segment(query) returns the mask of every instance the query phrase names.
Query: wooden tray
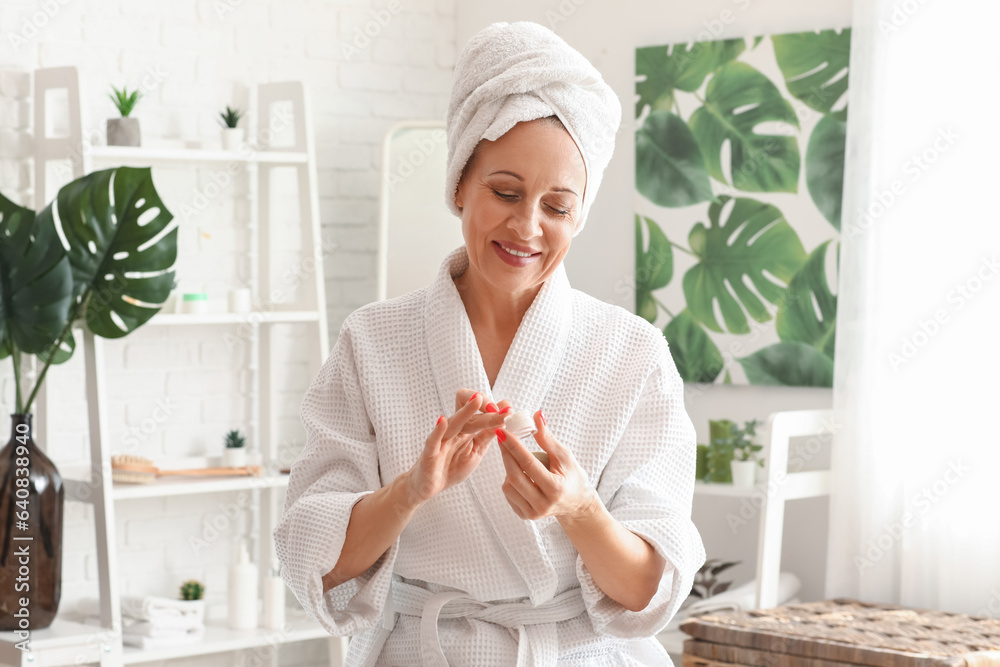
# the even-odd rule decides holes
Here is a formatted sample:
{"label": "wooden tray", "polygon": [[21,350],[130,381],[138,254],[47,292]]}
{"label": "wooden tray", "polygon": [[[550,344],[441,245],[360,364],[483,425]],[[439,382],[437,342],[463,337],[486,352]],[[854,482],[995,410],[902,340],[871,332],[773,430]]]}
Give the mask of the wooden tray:
{"label": "wooden tray", "polygon": [[681,624],[680,629],[695,638],[684,643],[684,667],[715,667],[737,665],[756,667],[971,667],[1000,666],[1000,620],[931,610],[923,610],[844,599],[784,606],[770,609],[719,613],[692,618]]}

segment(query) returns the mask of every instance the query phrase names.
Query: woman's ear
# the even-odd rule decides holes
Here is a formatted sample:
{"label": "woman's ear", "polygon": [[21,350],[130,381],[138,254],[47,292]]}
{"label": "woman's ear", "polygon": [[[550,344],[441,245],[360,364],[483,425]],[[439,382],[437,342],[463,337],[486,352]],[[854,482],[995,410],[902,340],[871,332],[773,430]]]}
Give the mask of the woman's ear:
{"label": "woman's ear", "polygon": [[461,194],[461,187],[459,186],[456,190],[454,201],[457,208],[461,211],[463,208],[463,200]]}

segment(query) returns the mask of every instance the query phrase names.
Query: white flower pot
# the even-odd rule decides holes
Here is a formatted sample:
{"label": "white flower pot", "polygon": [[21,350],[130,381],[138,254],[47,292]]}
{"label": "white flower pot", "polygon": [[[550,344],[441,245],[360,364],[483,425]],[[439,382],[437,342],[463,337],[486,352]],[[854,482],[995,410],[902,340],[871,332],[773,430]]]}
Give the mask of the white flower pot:
{"label": "white flower pot", "polygon": [[747,461],[731,460],[731,471],[734,486],[741,487],[753,487],[755,479],[755,469],[758,465],[754,460]]}
{"label": "white flower pot", "polygon": [[223,149],[227,151],[238,151],[242,146],[244,135],[244,129],[239,127],[235,128],[224,128],[222,131],[222,139]]}
{"label": "white flower pot", "polygon": [[243,467],[247,465],[246,458],[246,449],[242,447],[238,448],[230,448],[228,447],[223,449],[223,467]]}

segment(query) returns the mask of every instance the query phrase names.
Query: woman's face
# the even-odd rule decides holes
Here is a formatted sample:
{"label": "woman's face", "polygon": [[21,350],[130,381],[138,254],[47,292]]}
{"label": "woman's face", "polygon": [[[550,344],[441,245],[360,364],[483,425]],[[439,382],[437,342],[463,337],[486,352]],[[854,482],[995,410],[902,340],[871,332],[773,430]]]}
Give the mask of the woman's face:
{"label": "woman's face", "polygon": [[579,217],[586,176],[584,164],[576,144],[565,129],[545,120],[518,123],[496,141],[482,141],[475,157],[459,184],[455,202],[462,212],[463,233],[470,261],[470,269],[496,288],[516,294],[539,287],[559,265],[568,251]]}

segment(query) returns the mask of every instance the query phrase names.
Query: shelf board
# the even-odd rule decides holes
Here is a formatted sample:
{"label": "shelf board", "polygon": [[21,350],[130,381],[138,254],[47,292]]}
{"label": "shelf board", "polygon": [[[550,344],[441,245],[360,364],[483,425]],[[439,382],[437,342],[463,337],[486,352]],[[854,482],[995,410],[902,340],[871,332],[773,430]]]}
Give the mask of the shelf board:
{"label": "shelf board", "polygon": [[707,483],[699,481],[695,481],[694,494],[699,495],[738,497],[750,497],[759,493],[767,494],[772,498],[781,498],[788,500],[824,496],[830,493],[829,471],[825,470],[787,473],[781,483],[775,479],[773,489],[768,493],[768,485],[765,481],[757,483],[752,487],[739,487],[724,483]]}
{"label": "shelf board", "polygon": [[278,474],[259,477],[242,476],[238,477],[190,478],[161,478],[150,484],[127,484],[117,483],[113,484],[113,497],[116,501],[121,500],[237,491],[270,488],[287,487],[289,474]]}
{"label": "shelf board", "polygon": [[752,487],[740,487],[725,483],[709,483],[696,481],[694,488],[694,495],[701,495],[739,497],[748,497],[757,492],[762,491],[763,485],[755,485]]}
{"label": "shelf board", "polygon": [[176,325],[233,324],[256,323],[265,324],[307,322],[319,321],[320,314],[316,311],[254,311],[250,313],[216,313],[196,314],[174,313],[158,313],[143,326]]}
{"label": "shelf board", "polygon": [[123,664],[136,664],[245,649],[289,643],[329,637],[329,633],[303,611],[286,608],[286,623],[283,630],[273,631],[263,628],[241,631],[228,629],[223,623],[207,621],[203,638],[196,643],[151,649],[142,649],[130,646],[124,646],[123,657]]}
{"label": "shelf board", "polygon": [[308,154],[304,152],[250,149],[242,151],[228,151],[217,149],[174,148],[103,146],[93,146],[83,152],[95,161],[161,162],[230,162],[284,164],[303,164],[308,162]]}
{"label": "shelf board", "polygon": [[[101,628],[95,626],[63,619],[57,616],[47,628],[30,631],[29,645],[33,654],[55,651],[60,649],[84,647],[98,648],[101,643]],[[6,664],[20,664],[24,653],[14,645],[20,641],[12,632],[0,632],[0,659]]]}

